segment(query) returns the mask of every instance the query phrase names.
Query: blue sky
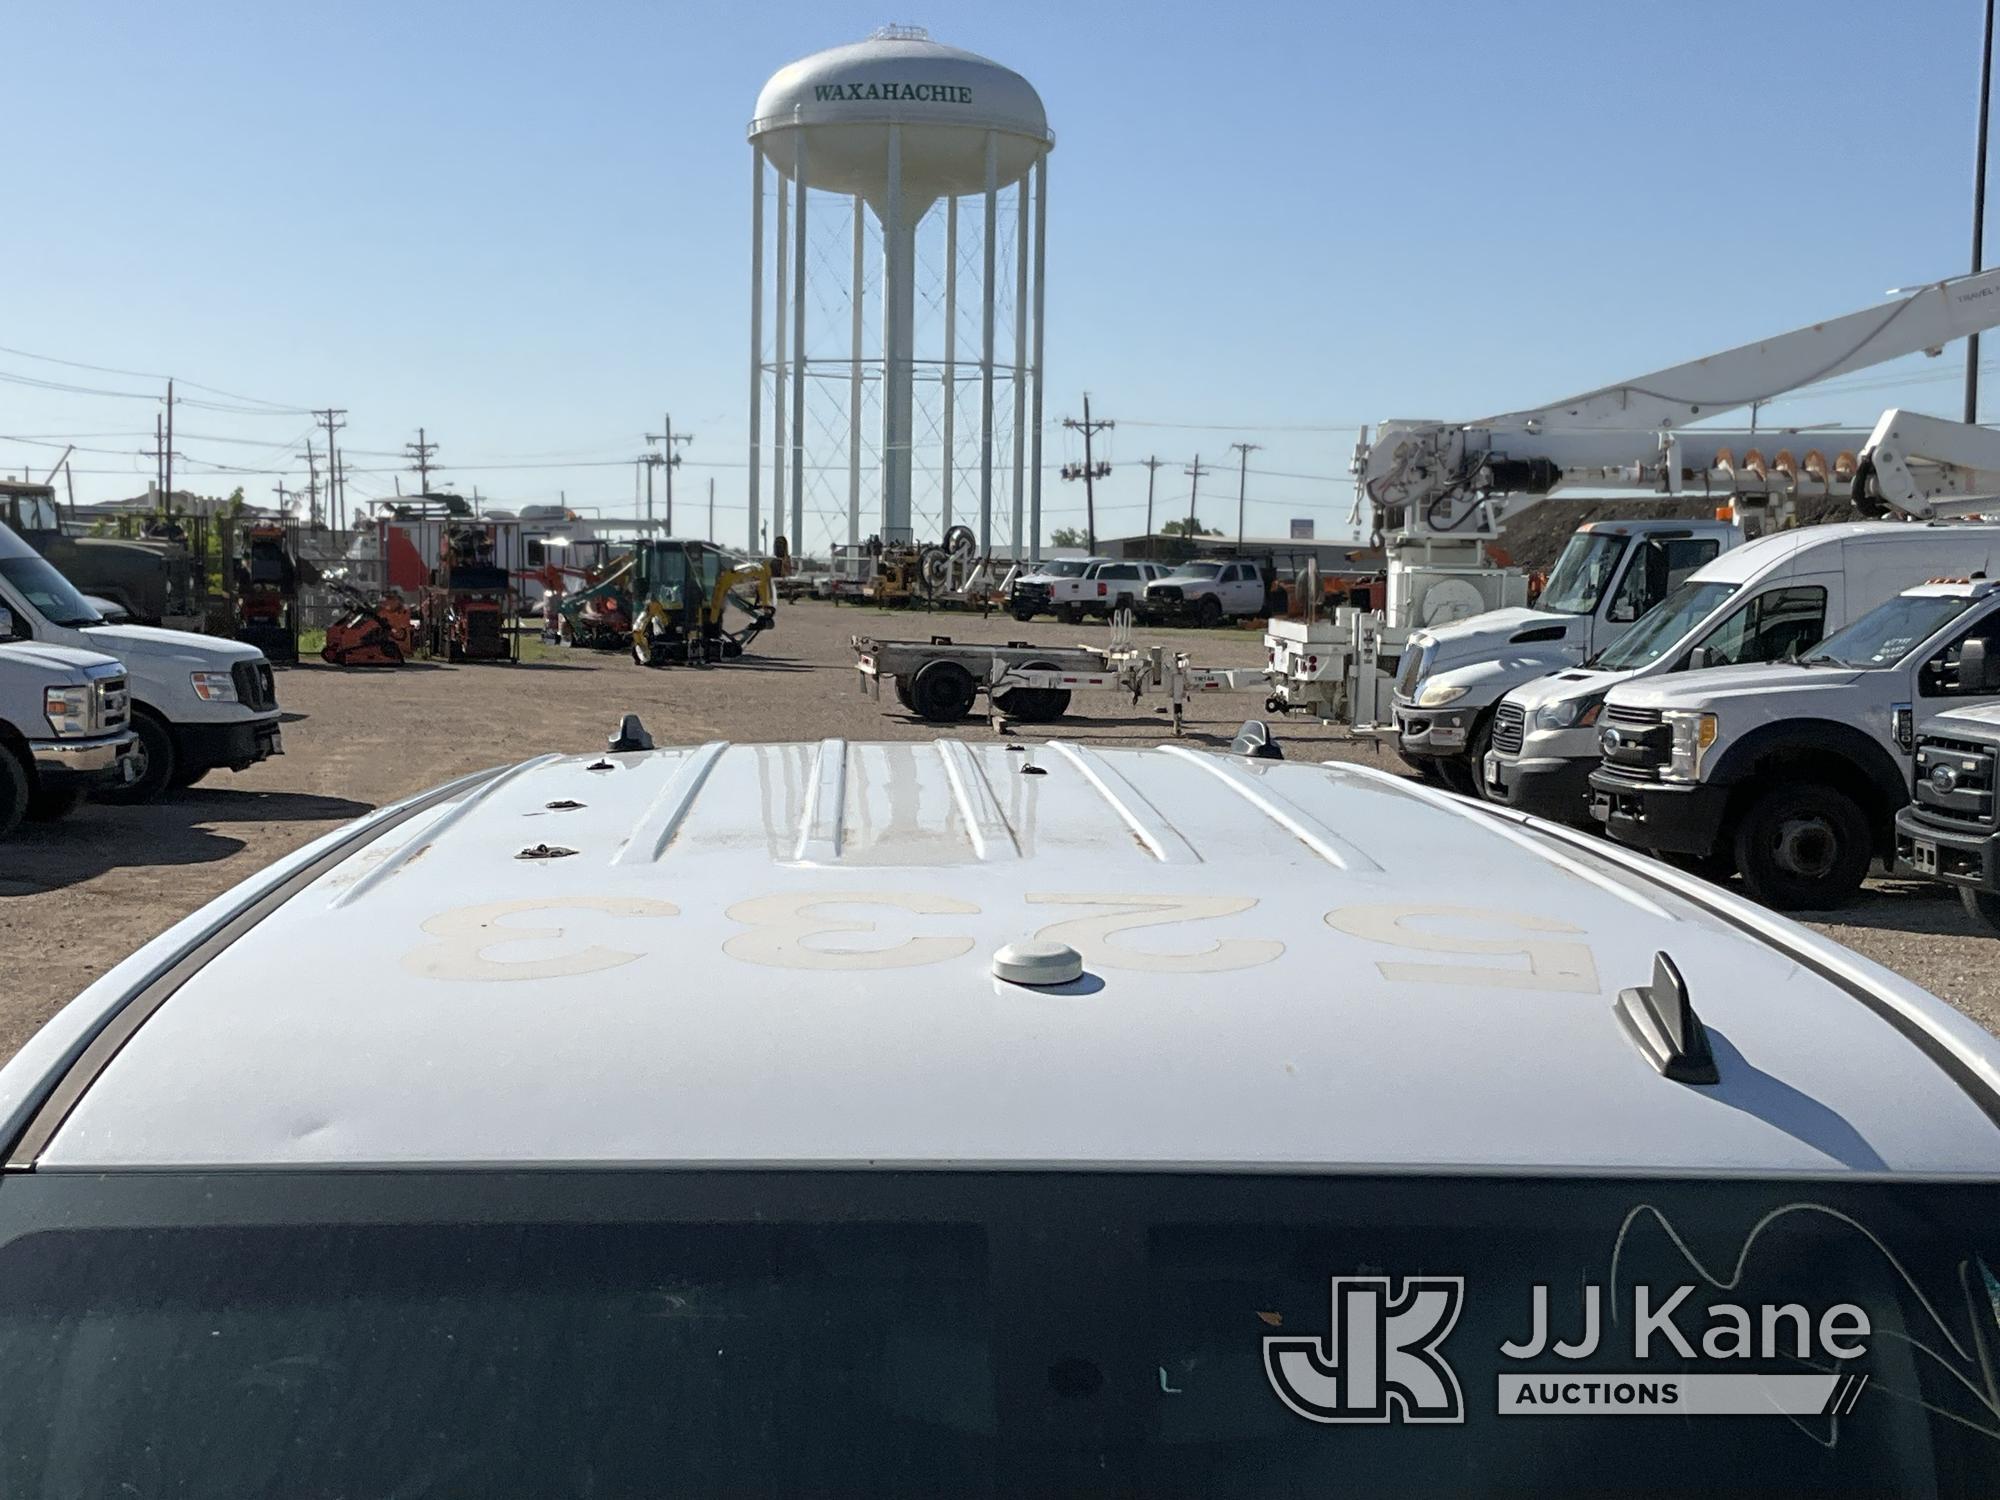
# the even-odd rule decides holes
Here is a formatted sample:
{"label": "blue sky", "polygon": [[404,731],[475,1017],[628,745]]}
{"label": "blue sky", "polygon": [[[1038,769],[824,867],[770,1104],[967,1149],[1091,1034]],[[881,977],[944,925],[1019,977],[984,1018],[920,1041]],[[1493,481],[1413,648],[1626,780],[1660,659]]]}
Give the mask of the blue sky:
{"label": "blue sky", "polygon": [[[1544,400],[1878,301],[1885,289],[1965,270],[1980,17],[1977,0],[1634,3],[1137,5],[936,1],[892,13],[842,0],[739,6],[351,0],[333,8],[231,2],[0,5],[8,100],[0,173],[12,228],[0,245],[0,347],[130,371],[169,374],[279,406],[346,406],[353,496],[391,493],[396,452],[425,425],[449,480],[503,503],[630,504],[633,456],[667,409],[690,431],[682,494],[715,479],[724,535],[740,535],[747,417],[747,122],[758,87],[783,62],[898,20],[1018,68],[1041,90],[1059,142],[1050,173],[1047,418],[1076,412],[1082,390],[1116,420],[1099,529],[1138,529],[1149,452],[1166,459],[1160,492],[1185,498],[1183,463],[1253,440],[1250,530],[1276,531],[1293,514],[1344,525],[1353,424],[1395,416],[1475,417]],[[135,493],[149,477],[155,382],[0,354],[0,471],[51,463],[78,433],[79,498]],[[219,462],[303,477],[307,417],[183,407],[178,418],[191,487],[268,501],[279,474],[223,475]],[[1866,423],[1891,402],[1956,414],[1960,350],[1774,408],[1771,420]],[[1233,522],[1234,473],[1203,481],[1205,520]],[[1079,487],[1049,482],[1049,527],[1081,514]],[[19,376],[134,396],[48,390]],[[1046,462],[1072,457],[1053,431]]]}

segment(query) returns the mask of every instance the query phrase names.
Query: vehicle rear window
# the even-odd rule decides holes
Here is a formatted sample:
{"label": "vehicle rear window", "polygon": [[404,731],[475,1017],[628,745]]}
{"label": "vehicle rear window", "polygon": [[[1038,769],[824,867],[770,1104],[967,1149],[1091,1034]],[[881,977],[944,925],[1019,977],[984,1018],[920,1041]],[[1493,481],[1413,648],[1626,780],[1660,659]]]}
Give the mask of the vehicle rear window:
{"label": "vehicle rear window", "polygon": [[[456,1174],[171,1174],[8,1178],[0,1204],[0,1495],[647,1497],[682,1493],[1345,1494],[1537,1493],[1990,1495],[2000,1491],[1998,1193],[1992,1186],[1107,1174],[493,1172]],[[1636,1357],[1635,1299],[1642,1290],[1692,1352],[1659,1331]],[[1420,1353],[1430,1332],[1459,1409],[1440,1415]],[[1583,1340],[1590,1286],[1601,1290],[1596,1346],[1571,1358],[1553,1346]],[[1829,1151],[1866,1151],[1829,1120],[1798,1119]],[[1368,1390],[1410,1393],[1369,1418]],[[1549,1409],[1500,1412],[1526,1390]]]}

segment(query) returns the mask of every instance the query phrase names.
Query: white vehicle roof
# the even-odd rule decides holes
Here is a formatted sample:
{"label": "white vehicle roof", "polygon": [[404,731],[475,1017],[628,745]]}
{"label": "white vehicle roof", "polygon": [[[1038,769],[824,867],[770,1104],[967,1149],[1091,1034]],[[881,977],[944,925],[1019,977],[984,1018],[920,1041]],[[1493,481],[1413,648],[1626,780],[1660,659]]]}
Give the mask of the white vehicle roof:
{"label": "white vehicle roof", "polygon": [[[236,1164],[616,1163],[1260,1166],[1682,1171],[2000,1173],[1994,1090],[2000,1057],[1981,1028],[1882,970],[1765,912],[1630,856],[1564,840],[1366,767],[1259,761],[1172,746],[1140,751],[962,742],[854,744],[835,741],[542,758],[379,816],[384,832],[335,835],[171,932],[100,980],[0,1072],[0,1118],[10,1139],[93,1035],[123,1038],[71,1109],[47,1114],[36,1170]],[[1670,951],[1711,1034],[1722,1082],[1698,1088],[1665,1079],[1627,1037],[1612,1007],[1619,989],[1648,982],[1657,949]],[[995,952],[1038,934],[1084,953],[1086,978],[1051,991],[995,979]]]}
{"label": "white vehicle roof", "polygon": [[2000,565],[2000,526],[1953,524],[1927,525],[1893,522],[1851,522],[1815,525],[1771,533],[1724,552],[1689,576],[1695,581],[1743,584],[1756,581],[1773,567],[1789,559],[1803,560],[1807,553],[1848,543],[1938,548],[1941,558],[1948,554],[1954,566],[1965,560],[1969,568],[1984,566],[1979,561],[1983,556]]}

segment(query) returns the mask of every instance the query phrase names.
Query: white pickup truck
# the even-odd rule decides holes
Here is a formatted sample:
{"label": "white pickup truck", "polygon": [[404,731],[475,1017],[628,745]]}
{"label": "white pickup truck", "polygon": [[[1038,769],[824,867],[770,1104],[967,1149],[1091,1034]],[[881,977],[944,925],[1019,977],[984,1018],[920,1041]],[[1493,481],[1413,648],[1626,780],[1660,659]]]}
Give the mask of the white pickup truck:
{"label": "white pickup truck", "polygon": [[1634,520],[1587,523],[1570,536],[1533,607],[1496,609],[1412,633],[1400,661],[1394,700],[1399,749],[1406,762],[1426,777],[1462,792],[1474,792],[1479,766],[1491,744],[1496,705],[1513,688],[1553,670],[1577,664],[1606,649],[1691,574],[1745,539],[1738,525],[1718,521]]}
{"label": "white pickup truck", "polygon": [[94,785],[120,784],[130,769],[134,737],[130,727],[126,671],[118,661],[102,654],[60,646],[0,643],[0,840],[15,830],[24,818],[45,822],[66,815],[83,791]]}
{"label": "white pickup truck", "polygon": [[103,794],[118,800],[145,801],[194,783],[207,772],[224,766],[236,771],[283,751],[275,683],[270,665],[258,649],[235,641],[184,631],[108,623],[50,563],[0,524],[0,640],[29,641],[115,656],[126,667],[130,688],[134,766],[130,780]]}
{"label": "white pickup truck", "polygon": [[1894,856],[1896,815],[1911,798],[1918,714],[2000,698],[2000,583],[1962,580],[1914,586],[1880,605],[1792,660],[1661,677],[1619,686],[1607,698],[1601,733],[1602,765],[1590,778],[1594,807],[1618,842],[1666,854],[1720,876],[1734,869],[1757,900],[1783,909],[1821,909],[1841,903],[1860,886],[1873,859]]}
{"label": "white pickup truck", "polygon": [[1091,615],[1108,618],[1120,608],[1136,609],[1142,604],[1147,583],[1166,574],[1165,566],[1148,561],[1105,558],[1048,560],[1020,577],[1009,594],[1009,609],[1016,619],[1025,623],[1039,614],[1051,614],[1064,623],[1074,624]]}

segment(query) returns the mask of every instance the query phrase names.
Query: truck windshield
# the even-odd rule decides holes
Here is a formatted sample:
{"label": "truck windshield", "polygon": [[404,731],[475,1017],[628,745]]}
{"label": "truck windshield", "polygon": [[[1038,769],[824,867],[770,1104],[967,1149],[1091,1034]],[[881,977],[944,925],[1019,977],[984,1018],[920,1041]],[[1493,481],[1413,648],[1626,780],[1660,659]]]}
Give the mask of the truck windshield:
{"label": "truck windshield", "polygon": [[0,557],[0,575],[51,625],[75,628],[104,624],[104,619],[60,572],[39,556]]}
{"label": "truck windshield", "polygon": [[1883,667],[1900,661],[1947,624],[1964,613],[1979,601],[1967,596],[1906,595],[1890,599],[1827,638],[1801,659],[1803,664],[1863,668]]}
{"label": "truck windshield", "polygon": [[1550,573],[1535,607],[1546,611],[1573,614],[1591,614],[1616,574],[1617,565],[1631,538],[1610,533],[1578,532],[1571,536]]}
{"label": "truck windshield", "polygon": [[1060,578],[1081,577],[1085,572],[1089,564],[1079,560],[1061,560],[1042,563],[1037,570],[1044,576]]}
{"label": "truck windshield", "polygon": [[1220,576],[1223,564],[1210,562],[1181,563],[1165,576],[1169,578],[1182,578],[1204,580],[1211,580]]}
{"label": "truck windshield", "polygon": [[1643,617],[1631,629],[1592,659],[1589,665],[1602,670],[1632,670],[1652,664],[1670,651],[1697,625],[1737,591],[1740,585],[1686,580]]}
{"label": "truck windshield", "polygon": [[[21,1174],[0,1190],[0,1492],[8,1495],[638,1497],[686,1494],[1307,1494],[1414,1495],[1564,1493],[1989,1496],[2000,1492],[2000,1400],[1990,1355],[2000,1344],[2000,1191],[1988,1184],[859,1171]],[[1428,1304],[1393,1319],[1381,1415],[1347,1381],[1368,1352],[1329,1317],[1338,1284],[1391,1299],[1421,1276],[1441,1279]]]}

